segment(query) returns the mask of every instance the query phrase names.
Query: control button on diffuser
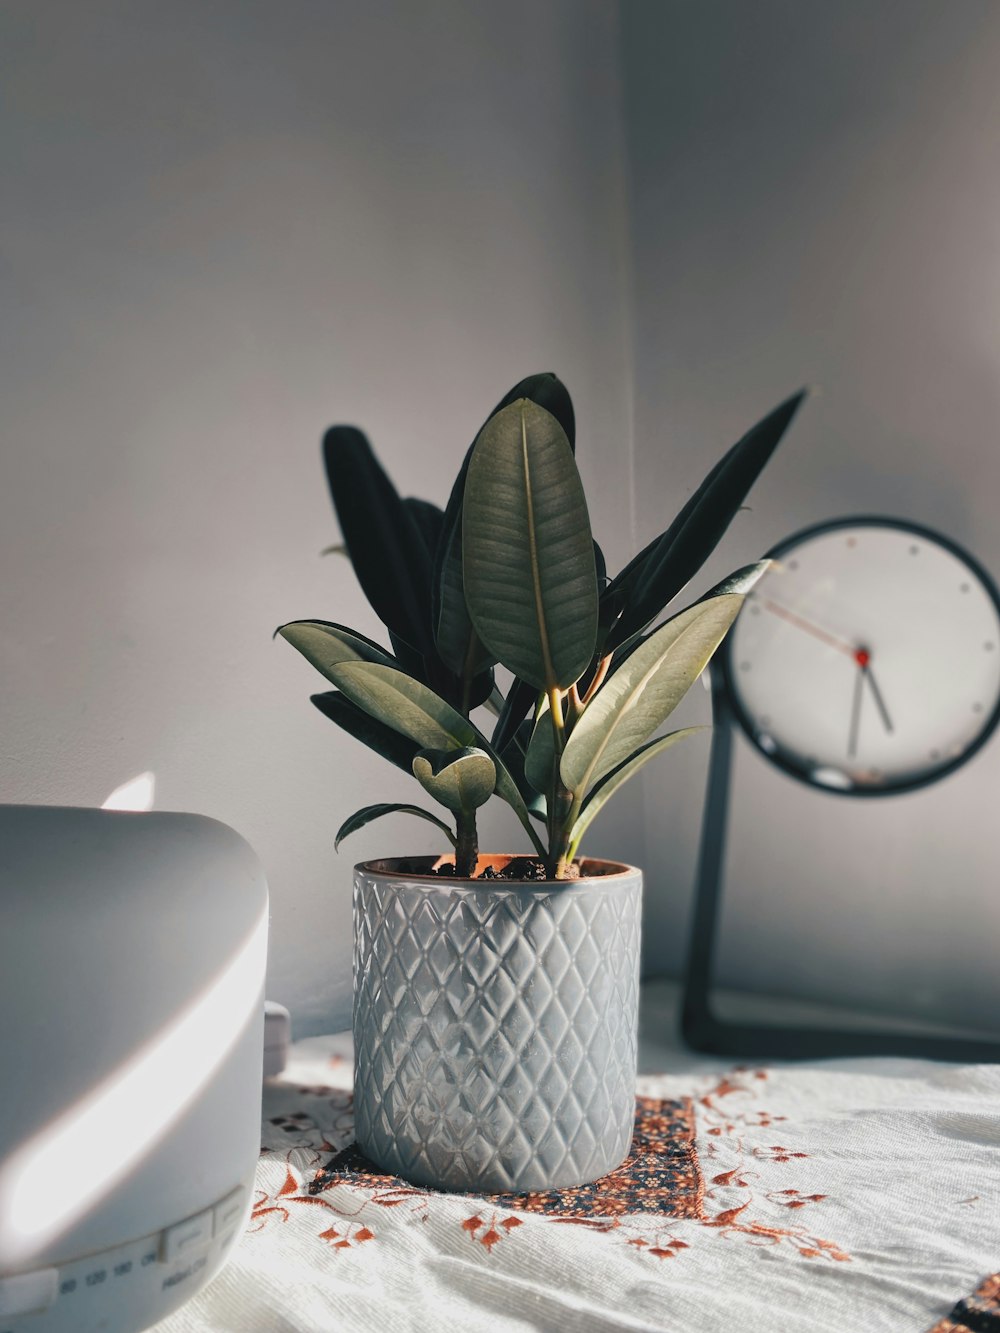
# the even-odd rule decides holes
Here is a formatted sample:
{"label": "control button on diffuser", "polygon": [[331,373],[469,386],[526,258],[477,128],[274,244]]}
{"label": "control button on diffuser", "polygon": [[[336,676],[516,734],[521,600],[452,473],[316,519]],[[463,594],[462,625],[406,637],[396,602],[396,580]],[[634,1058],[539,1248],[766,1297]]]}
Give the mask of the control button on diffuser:
{"label": "control button on diffuser", "polygon": [[211,1241],[213,1232],[213,1211],[209,1209],[185,1220],[164,1231],[161,1237],[160,1248],[160,1262],[167,1262],[196,1253],[207,1247]]}
{"label": "control button on diffuser", "polygon": [[58,1288],[58,1276],[56,1268],[49,1268],[0,1279],[0,1318],[38,1312],[48,1308],[55,1299]]}

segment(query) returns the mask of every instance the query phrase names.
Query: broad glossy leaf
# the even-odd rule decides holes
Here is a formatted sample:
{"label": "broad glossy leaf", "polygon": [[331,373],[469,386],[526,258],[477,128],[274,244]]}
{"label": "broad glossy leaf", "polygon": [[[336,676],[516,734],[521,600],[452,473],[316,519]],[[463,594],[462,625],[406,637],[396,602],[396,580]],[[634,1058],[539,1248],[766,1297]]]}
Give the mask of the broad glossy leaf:
{"label": "broad glossy leaf", "polygon": [[391,813],[403,812],[420,817],[434,824],[446,834],[452,845],[456,846],[456,837],[450,827],[435,815],[416,806],[404,803],[380,803],[365,807],[357,811],[342,824],[335,837],[335,851],[339,849],[340,843],[349,835],[376,819]]}
{"label": "broad glossy leaf", "polygon": [[700,674],[737,615],[744,599],[741,595],[729,594],[703,601],[681,613],[650,635],[604,683],[577,723],[562,754],[560,768],[563,784],[576,793],[583,793],[633,753],[661,725]]}
{"label": "broad glossy leaf", "polygon": [[405,772],[412,773],[412,761],[419,748],[416,743],[371,716],[337,690],[311,696],[311,702],[327,717],[378,754]]}
{"label": "broad glossy leaf", "polygon": [[539,689],[564,688],[575,682],[589,665],[596,641],[598,598],[593,542],[582,484],[566,436],[555,417],[528,400],[519,400],[493,417],[480,434],[469,465],[462,520],[465,593],[471,619],[480,638],[503,665]]}
{"label": "broad glossy leaf", "polygon": [[[774,566],[774,560],[766,559],[742,567],[725,578],[703,595],[693,606],[716,597],[731,594],[745,596],[765,573]],[[618,666],[631,655],[640,644],[651,636],[637,633],[619,647],[615,652],[612,659],[612,671],[617,670]]]}
{"label": "broad glossy leaf", "polygon": [[397,663],[393,657],[377,644],[347,627],[332,622],[306,620],[286,623],[275,630],[275,636],[280,635],[294,647],[315,667],[333,683],[337,683],[331,672],[336,665],[352,661],[367,661],[395,667]]}
{"label": "broad glossy leaf", "polygon": [[715,466],[666,531],[637,555],[605,589],[602,599],[607,605],[623,600],[625,609],[607,637],[606,650],[614,649],[648,625],[696,573],[717,544],[786,431],[808,391],[802,390],[784,402],[742,437]]}
{"label": "broad glossy leaf", "polygon": [[544,795],[548,794],[551,788],[556,764],[555,748],[550,711],[547,703],[540,710],[535,722],[525,756],[525,775],[534,790]]}
{"label": "broad glossy leaf", "polygon": [[496,770],[496,793],[511,807],[539,855],[545,856],[546,852],[529,819],[529,806],[517,783],[498,753],[485,738],[477,732],[478,739],[477,743],[493,760]]}
{"label": "broad glossy leaf", "polygon": [[496,780],[496,769],[491,757],[479,748],[468,747],[458,751],[422,750],[415,755],[412,764],[412,772],[423,787],[433,798],[453,811],[471,812],[486,802],[494,792]]}
{"label": "broad glossy leaf", "polygon": [[339,522],[355,572],[372,607],[388,628],[423,654],[435,650],[431,630],[431,588],[432,558],[416,521],[376,459],[365,436],[354,427],[338,426],[327,431],[322,445],[328,482]]}
{"label": "broad glossy leaf", "polygon": [[602,550],[596,540],[594,540],[595,571],[599,588],[603,588],[607,582],[607,578],[606,561]]}
{"label": "broad glossy leaf", "polygon": [[501,710],[492,738],[492,742],[495,748],[504,751],[517,732],[519,727],[538,698],[538,689],[524,681],[516,677],[511,684]]}
{"label": "broad glossy leaf", "polygon": [[395,668],[376,663],[355,661],[334,665],[330,671],[331,679],[354,703],[379,721],[417,742],[420,748],[456,750],[477,744],[477,733],[474,727],[443,699],[419,681]]}
{"label": "broad glossy leaf", "polygon": [[687,737],[712,728],[699,726],[680,729],[647,743],[612,770],[595,786],[584,802],[581,813],[575,823],[571,834],[570,853],[575,856],[580,841],[593,820],[611,797],[653,757]]}
{"label": "broad glossy leaf", "polygon": [[494,750],[477,729],[443,699],[418,681],[395,669],[368,662],[352,662],[332,667],[334,682],[352,701],[379,721],[417,742],[420,748],[454,750],[470,746],[482,748],[494,762],[496,769],[496,791],[512,808],[538,850],[540,845],[531,823],[525,803],[513,779]]}
{"label": "broad glossy leaf", "polygon": [[[462,561],[461,515],[467,472],[475,442],[469,448],[449,498],[436,557],[432,583],[433,603],[433,622],[438,650],[443,660],[457,673],[465,672],[467,662],[474,671],[494,666],[496,659],[483,646],[475,634],[466,606]],[[503,397],[490,414],[487,421],[512,403],[522,398],[531,400],[551,413],[561,424],[572,449],[575,438],[575,420],[571,399],[564,385],[551,372],[531,376],[519,382]]]}
{"label": "broad glossy leaf", "polygon": [[436,586],[439,599],[435,623],[435,633],[438,652],[450,669],[460,675],[467,671],[477,672],[493,666],[496,659],[485,647],[476,634],[469,617],[464,593],[460,525],[442,535],[443,550],[440,572]]}
{"label": "broad glossy leaf", "polygon": [[526,750],[531,730],[530,724],[525,723],[526,734],[522,743],[519,738],[513,739],[502,753],[502,760],[518,789],[529,813],[544,822],[546,815],[546,800],[544,796],[535,791],[527,780],[524,770]]}
{"label": "broad glossy leaf", "polygon": [[432,560],[433,560],[444,522],[444,511],[434,503],[415,497],[409,497],[403,500],[403,504],[414,520]]}
{"label": "broad glossy leaf", "polygon": [[421,653],[397,635],[390,630],[389,637],[395,659],[393,665],[426,684],[430,684],[427,659]]}

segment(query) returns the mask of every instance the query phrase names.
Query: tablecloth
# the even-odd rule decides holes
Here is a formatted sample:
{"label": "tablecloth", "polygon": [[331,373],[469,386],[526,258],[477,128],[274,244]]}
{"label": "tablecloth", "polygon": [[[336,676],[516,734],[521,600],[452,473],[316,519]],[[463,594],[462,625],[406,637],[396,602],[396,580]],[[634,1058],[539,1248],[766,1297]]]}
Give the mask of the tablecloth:
{"label": "tablecloth", "polygon": [[506,1330],[676,1330],[680,1333],[883,1333],[1000,1333],[1000,1066],[964,1066],[899,1059],[873,1059],[752,1067],[698,1066],[639,1079],[634,1147],[627,1164],[594,1186],[549,1195],[476,1197],[426,1191],[375,1171],[352,1146],[351,1057],[342,1037],[298,1041],[283,1076],[265,1085],[263,1139],[252,1218],[229,1263],[207,1289],[157,1327],[158,1333],[319,1333],[454,1329],[466,1333]]}

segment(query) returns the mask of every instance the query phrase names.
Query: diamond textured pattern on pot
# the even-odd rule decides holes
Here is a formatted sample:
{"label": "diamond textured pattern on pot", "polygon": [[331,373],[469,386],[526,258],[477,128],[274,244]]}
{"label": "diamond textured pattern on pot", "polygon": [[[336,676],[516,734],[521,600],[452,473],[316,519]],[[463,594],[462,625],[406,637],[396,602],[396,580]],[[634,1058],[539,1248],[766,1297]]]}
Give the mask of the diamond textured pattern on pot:
{"label": "diamond textured pattern on pot", "polygon": [[634,1114],[641,879],[592,880],[555,887],[457,887],[369,876],[359,869],[355,883],[355,1109],[358,1143],[374,1162],[417,1183],[464,1189],[523,1190],[555,1188],[595,1178],[619,1164],[629,1148]]}

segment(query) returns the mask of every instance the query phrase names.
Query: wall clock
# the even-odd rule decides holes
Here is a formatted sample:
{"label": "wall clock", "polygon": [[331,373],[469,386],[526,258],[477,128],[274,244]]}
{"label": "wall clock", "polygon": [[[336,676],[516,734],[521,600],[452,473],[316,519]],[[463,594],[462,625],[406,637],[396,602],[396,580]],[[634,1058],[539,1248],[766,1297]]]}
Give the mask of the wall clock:
{"label": "wall clock", "polygon": [[771,1027],[723,1022],[714,1015],[710,1001],[711,974],[720,909],[734,729],[743,733],[760,756],[794,778],[832,796],[859,799],[886,797],[937,782],[966,762],[988,739],[1000,721],[1000,594],[986,570],[952,541],[919,525],[885,517],[851,517],[826,522],[790,536],[767,554],[776,562],[751,593],[712,666],[714,733],[682,1017],[684,1037],[695,1048],[729,1053],[787,1056],[893,1053],[952,1059],[997,1060],[1000,1042],[910,1034]]}

